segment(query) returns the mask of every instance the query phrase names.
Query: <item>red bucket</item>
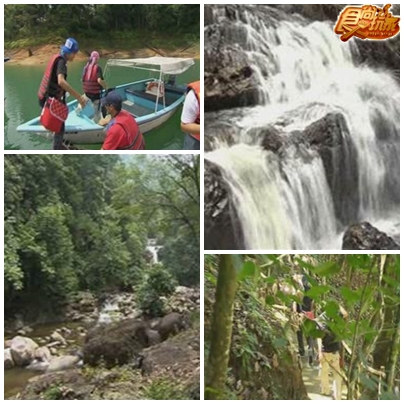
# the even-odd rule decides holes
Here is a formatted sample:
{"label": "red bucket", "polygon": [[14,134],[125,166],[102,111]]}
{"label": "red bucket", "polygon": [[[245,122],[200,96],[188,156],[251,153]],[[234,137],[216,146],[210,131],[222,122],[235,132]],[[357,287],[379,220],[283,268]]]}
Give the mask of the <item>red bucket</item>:
{"label": "red bucket", "polygon": [[43,126],[50,131],[56,133],[60,133],[62,128],[63,124],[67,118],[68,114],[68,108],[65,104],[54,98],[49,98],[44,106],[40,117],[40,121]]}

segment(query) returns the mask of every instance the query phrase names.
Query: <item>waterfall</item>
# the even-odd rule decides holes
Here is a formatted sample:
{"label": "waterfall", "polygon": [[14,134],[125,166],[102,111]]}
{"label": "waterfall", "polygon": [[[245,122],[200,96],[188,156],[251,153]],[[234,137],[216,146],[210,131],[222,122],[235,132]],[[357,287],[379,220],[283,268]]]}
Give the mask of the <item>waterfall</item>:
{"label": "waterfall", "polygon": [[[244,38],[244,45],[233,44],[249,61],[259,85],[259,104],[254,107],[236,109],[232,120],[238,133],[236,143],[223,140],[216,141],[214,150],[205,154],[205,158],[220,167],[224,178],[231,192],[233,204],[237,211],[246,242],[246,249],[340,249],[342,233],[349,224],[364,220],[379,224],[381,230],[395,230],[394,236],[398,239],[399,206],[399,85],[389,72],[354,64],[355,42],[343,43],[334,32],[331,22],[311,22],[298,15],[290,16],[274,8],[264,16],[252,7],[240,8],[225,30],[238,32],[231,37]],[[329,162],[317,149],[301,143],[290,141],[280,154],[261,148],[261,136],[252,137],[250,133],[259,133],[265,128],[272,127],[279,130],[283,139],[290,139],[313,123],[324,118],[328,114],[341,114],[348,129],[342,134],[343,144],[339,151],[333,150]],[[213,18],[223,23],[226,17],[222,10],[213,12]],[[334,180],[339,181],[339,192],[333,189]],[[350,167],[341,166],[342,161]]]}
{"label": "waterfall", "polygon": [[152,256],[152,260],[151,262],[152,264],[156,264],[159,263],[158,253],[159,251],[163,246],[157,245],[157,240],[155,239],[148,239],[147,244],[146,250],[150,252]]}
{"label": "waterfall", "polygon": [[102,306],[99,313],[99,317],[97,323],[98,324],[109,324],[122,316],[120,315],[119,310],[119,303],[117,298],[113,297],[112,297],[106,301]]}

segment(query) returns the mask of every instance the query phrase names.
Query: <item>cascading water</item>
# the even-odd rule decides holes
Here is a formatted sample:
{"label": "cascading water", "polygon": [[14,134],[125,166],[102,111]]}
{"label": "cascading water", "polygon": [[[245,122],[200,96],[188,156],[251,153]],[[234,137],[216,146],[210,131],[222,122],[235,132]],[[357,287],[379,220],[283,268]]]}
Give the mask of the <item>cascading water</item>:
{"label": "cascading water", "polygon": [[148,244],[146,248],[148,252],[149,251],[151,253],[152,257],[151,263],[153,264],[157,264],[159,261],[158,253],[161,248],[162,250],[162,246],[157,245],[157,240],[155,239],[148,239]]}
{"label": "cascading water", "polygon": [[119,311],[119,303],[117,299],[113,297],[109,299],[108,299],[101,307],[97,324],[109,324],[115,321],[121,317],[121,313]]}
{"label": "cascading water", "polygon": [[[391,236],[398,240],[399,201],[399,85],[388,72],[354,64],[353,55],[358,51],[353,41],[344,44],[333,31],[331,22],[310,22],[297,15],[291,17],[279,10],[271,10],[264,18],[251,8],[239,9],[232,27],[245,42],[241,51],[246,55],[259,83],[259,106],[237,109],[229,123],[239,130],[235,143],[222,138],[214,142],[214,150],[205,154],[205,158],[220,167],[223,177],[231,192],[232,198],[244,235],[246,249],[341,249],[342,232],[349,225],[364,220],[379,226],[380,230],[395,232]],[[262,137],[250,135],[268,127],[278,129],[284,139],[292,139],[298,131],[303,132],[311,124],[324,118],[328,114],[341,114],[347,128],[342,133],[343,142],[344,166],[334,150],[329,163],[317,150],[307,144],[292,142],[279,155],[261,147]],[[338,195],[332,188],[326,164],[333,166],[333,178],[346,186],[346,192],[351,192],[354,183],[356,197]],[[226,18],[219,7],[214,15],[216,21]]]}

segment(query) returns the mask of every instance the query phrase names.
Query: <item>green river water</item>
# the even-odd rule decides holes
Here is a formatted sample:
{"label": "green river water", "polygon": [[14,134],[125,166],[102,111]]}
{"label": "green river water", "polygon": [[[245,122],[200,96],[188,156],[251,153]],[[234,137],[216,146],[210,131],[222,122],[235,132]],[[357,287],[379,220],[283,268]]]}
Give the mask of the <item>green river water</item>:
{"label": "green river water", "polygon": [[[13,65],[5,63],[4,68],[5,115],[5,122],[4,145],[6,150],[48,150],[52,148],[50,141],[33,134],[17,132],[16,128],[21,124],[38,116],[41,112],[38,104],[37,95],[38,87],[46,65],[28,66]],[[169,120],[158,128],[145,134],[146,146],[147,150],[183,150],[184,133],[180,129],[180,119],[182,107]],[[124,68],[113,67],[106,78],[109,87],[127,83],[146,78],[155,77],[149,72]],[[81,76],[83,68],[86,62],[74,62],[68,64],[68,82],[77,90],[81,90]],[[195,59],[195,65],[177,77],[177,83],[184,84],[200,79],[200,64],[199,59]],[[100,149],[101,145],[79,145],[87,149]],[[100,60],[100,65],[104,68],[107,60]],[[68,101],[74,100],[70,96]]]}

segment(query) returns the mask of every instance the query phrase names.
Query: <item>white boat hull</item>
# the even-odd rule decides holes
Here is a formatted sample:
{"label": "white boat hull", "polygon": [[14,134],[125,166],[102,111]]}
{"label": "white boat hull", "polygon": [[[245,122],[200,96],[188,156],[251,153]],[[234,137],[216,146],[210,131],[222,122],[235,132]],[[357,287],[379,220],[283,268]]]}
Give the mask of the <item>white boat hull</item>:
{"label": "white boat hull", "polygon": [[[104,142],[105,134],[105,128],[101,127],[87,130],[80,130],[70,131],[67,127],[64,137],[65,140],[75,144],[100,144]],[[152,119],[138,125],[142,134],[144,134],[156,128],[164,123],[171,118],[178,108],[179,106],[168,111],[164,115],[160,115],[157,119]],[[47,139],[52,140],[53,138],[53,133],[46,131],[39,131],[34,134],[36,134]]]}

